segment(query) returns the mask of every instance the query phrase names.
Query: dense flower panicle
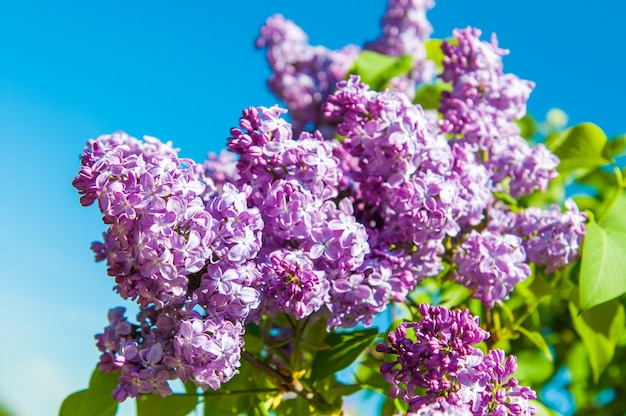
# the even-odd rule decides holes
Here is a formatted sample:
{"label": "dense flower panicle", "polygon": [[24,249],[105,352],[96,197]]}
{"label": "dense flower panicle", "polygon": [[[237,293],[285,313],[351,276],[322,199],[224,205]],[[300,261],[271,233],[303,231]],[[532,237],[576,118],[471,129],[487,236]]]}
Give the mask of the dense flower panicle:
{"label": "dense flower panicle", "polygon": [[236,374],[243,342],[243,325],[261,304],[260,275],[254,260],[261,247],[261,234],[264,224],[258,208],[248,208],[248,199],[253,189],[244,183],[239,187],[224,181],[219,190],[200,180],[197,168],[191,161],[179,159],[170,145],[149,137],[142,142],[121,132],[90,141],[82,158],[83,165],[74,183],[86,204],[98,201],[105,223],[110,224],[102,243],[93,244],[99,260],[107,260],[109,274],[115,277],[118,292],[124,297],[136,299],[140,305],[139,326],[130,325],[122,315],[124,310],[116,309],[109,314],[110,326],[97,336],[99,349],[103,352],[99,367],[104,371],[121,371],[119,385],[112,395],[120,401],[146,393],[171,394],[167,381],[178,377],[185,382],[188,378],[204,389],[217,388]]}
{"label": "dense flower panicle", "polygon": [[193,161],[178,159],[171,146],[161,144],[157,139],[149,138],[142,142],[121,132],[91,141],[82,158],[83,166],[73,185],[82,193],[85,203],[97,198],[105,223],[110,224],[104,236],[104,243],[94,245],[98,258],[107,260],[109,274],[115,277],[119,293],[124,297],[136,299],[143,307],[153,303],[159,306],[182,301],[186,295],[190,275],[198,272],[209,262],[223,261],[229,264],[239,265],[254,257],[259,249],[263,224],[258,209],[247,207],[248,186],[241,191],[227,183],[220,195],[213,191],[214,197],[206,206],[201,196],[206,194],[207,185],[199,180]]}
{"label": "dense flower panicle", "polygon": [[267,48],[267,58],[273,73],[269,80],[269,86],[271,91],[284,101],[289,109],[295,131],[301,132],[309,128],[308,124],[318,127],[321,120],[320,106],[334,89],[336,82],[344,78],[361,49],[353,44],[336,51],[332,51],[322,46],[312,46],[308,44],[308,37],[293,21],[286,19],[280,15],[274,15],[268,19],[260,34],[256,44],[258,48]]}
{"label": "dense flower panicle", "polygon": [[[488,338],[489,334],[478,326],[478,318],[470,316],[468,311],[451,311],[439,306],[421,304],[419,308],[423,318],[420,322],[404,323],[388,334],[388,343],[379,343],[377,351],[393,355],[395,360],[381,364],[381,371],[386,380],[391,384],[390,393],[393,398],[400,398],[409,404],[409,415],[437,415],[458,414],[487,415],[532,415],[536,411],[527,401],[536,398],[536,393],[528,387],[520,386],[512,375],[517,368],[515,356],[511,356],[506,359],[503,350],[490,350],[485,356],[475,345]],[[417,392],[422,390],[426,392],[420,396]],[[460,413],[452,413],[458,409]]]}
{"label": "dense flower panicle", "polygon": [[426,17],[426,11],[434,6],[434,0],[390,0],[382,20],[382,34],[375,42],[366,44],[365,48],[390,56],[409,55],[413,57],[413,66],[410,73],[406,76],[396,77],[390,81],[389,88],[404,92],[411,98],[415,95],[416,84],[430,81],[436,73],[436,65],[431,61],[427,59],[424,43],[432,35],[433,29]]}
{"label": "dense flower panicle", "polygon": [[458,268],[455,274],[455,280],[473,290],[472,296],[481,300],[487,308],[493,308],[495,304],[499,304],[509,297],[509,292],[513,290],[514,286],[530,276],[530,268],[526,263],[526,254],[522,245],[522,239],[516,235],[495,233],[487,229],[480,232],[473,230],[465,237],[454,257],[455,263]]}
{"label": "dense flower panicle", "polygon": [[557,176],[558,159],[541,144],[531,148],[526,140],[520,137],[515,121],[526,114],[526,102],[534,86],[533,82],[521,80],[512,74],[504,74],[501,58],[509,52],[498,47],[495,35],[490,44],[479,39],[481,33],[478,29],[468,28],[452,32],[458,44],[446,41],[442,45],[444,55],[442,80],[452,83],[452,91],[443,91],[440,108],[443,118],[441,125],[442,131],[453,134],[456,140],[477,145],[477,151],[487,155],[485,166],[491,171],[493,182],[500,185],[498,190],[507,191],[515,198],[538,190],[545,190],[550,180]]}
{"label": "dense flower panicle", "polygon": [[446,235],[455,235],[460,228],[453,217],[454,206],[458,203],[457,192],[458,183],[450,177],[454,156],[446,140],[433,132],[420,107],[413,105],[404,94],[389,91],[380,93],[369,90],[357,77],[353,76],[349,80],[338,83],[338,91],[330,97],[324,111],[327,118],[340,120],[337,131],[346,138],[341,143],[351,154],[359,159],[358,170],[350,173],[358,186],[363,200],[376,209],[386,225],[383,232],[393,232],[397,238],[393,243],[404,242],[407,235],[409,242],[419,243],[429,239],[441,239]]}
{"label": "dense flower panicle", "polygon": [[[338,199],[338,189],[342,176],[338,160],[334,155],[335,142],[325,141],[318,131],[312,133],[304,132],[294,140],[291,125],[282,118],[285,111],[277,107],[247,108],[240,121],[240,128],[232,129],[228,144],[230,150],[240,155],[237,165],[240,177],[238,184],[251,184],[255,190],[250,197],[251,203],[260,209],[264,224],[264,243],[257,262],[261,270],[261,289],[264,295],[263,311],[272,315],[281,310],[301,319],[326,306],[332,310],[337,310],[330,296],[334,287],[333,281],[359,268],[370,250],[365,227],[356,220],[352,203],[346,199]],[[336,321],[341,324],[339,316]]]}
{"label": "dense flower panicle", "polygon": [[[330,96],[323,109],[325,117],[337,123],[337,132],[344,137],[342,144],[344,151],[354,158],[355,163],[346,165],[342,176],[351,178],[350,189],[354,196],[357,216],[362,223],[368,226],[372,251],[362,271],[344,280],[364,297],[367,292],[364,288],[368,287],[371,294],[363,304],[352,305],[353,294],[336,303],[337,310],[342,310],[345,316],[366,316],[364,308],[374,311],[382,311],[389,300],[401,301],[420,279],[438,274],[442,269],[443,239],[457,235],[461,229],[479,224],[484,218],[484,212],[492,200],[492,181],[490,173],[476,158],[477,146],[470,143],[455,142],[451,145],[438,133],[435,125],[425,117],[421,107],[413,105],[404,94],[396,92],[375,92],[354,76],[339,83],[337,91]],[[384,282],[369,283],[369,275],[386,276]]]}
{"label": "dense flower panicle", "polygon": [[585,224],[587,217],[586,212],[580,212],[573,200],[567,199],[564,204],[567,211],[562,212],[559,206],[553,205],[547,210],[531,207],[521,211],[516,215],[513,231],[523,239],[528,260],[540,266],[546,267],[546,272],[550,273],[576,261],[579,257],[585,231]]}
{"label": "dense flower panicle", "polygon": [[123,315],[125,308],[115,308],[109,312],[109,325],[102,334],[96,335],[97,345],[102,354],[100,358],[99,368],[105,372],[120,371],[119,386],[111,393],[116,400],[122,401],[128,398],[151,393],[166,396],[172,393],[167,381],[177,378],[184,382],[190,380],[205,390],[209,387],[215,389],[238,373],[244,330],[241,323],[211,319],[176,307],[157,310],[152,307],[141,309],[138,316],[139,325],[131,325]]}

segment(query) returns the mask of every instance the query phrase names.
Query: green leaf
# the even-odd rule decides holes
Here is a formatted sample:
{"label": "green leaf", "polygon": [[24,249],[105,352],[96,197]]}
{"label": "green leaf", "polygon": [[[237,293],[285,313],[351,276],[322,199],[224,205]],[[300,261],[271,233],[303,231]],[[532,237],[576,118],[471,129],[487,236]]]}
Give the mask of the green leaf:
{"label": "green leaf", "polygon": [[450,309],[455,307],[459,305],[469,297],[470,293],[469,289],[465,286],[455,283],[446,283],[442,289],[442,293],[441,298],[442,301],[441,306]]}
{"label": "green leaf", "polygon": [[516,123],[520,129],[520,135],[527,140],[534,136],[537,131],[537,124],[533,117],[528,114],[516,121]]}
{"label": "green leaf", "polygon": [[[433,61],[436,65],[439,72],[443,72],[443,66],[444,54],[441,46],[443,42],[443,39],[428,39],[424,44],[426,52],[427,59]],[[457,42],[455,39],[453,42]]]}
{"label": "green leaf", "polygon": [[567,172],[579,169],[591,169],[611,162],[611,157],[606,155],[605,147],[608,141],[606,136],[600,127],[592,123],[583,123],[570,128],[559,134],[550,137],[546,142],[547,147],[560,158],[561,162],[558,168],[559,172]]}
{"label": "green leaf", "polygon": [[355,74],[361,76],[361,81],[367,84],[374,90],[382,91],[391,79],[401,75],[407,74],[411,70],[413,63],[413,58],[409,55],[403,55],[399,57],[392,57],[372,51],[365,50],[360,53],[349,72],[349,74]]}
{"label": "green leaf", "polygon": [[553,362],[547,359],[544,353],[537,351],[524,350],[516,354],[517,358],[518,369],[515,373],[515,377],[524,384],[531,385],[538,385],[548,380],[552,375],[554,370],[554,366]]}
{"label": "green leaf", "polygon": [[580,300],[579,309],[585,310],[618,297],[626,292],[626,215],[626,196],[621,195],[601,224],[597,223],[591,214],[586,227],[586,232],[582,250],[582,260],[580,274]]}
{"label": "green leaf", "polygon": [[609,172],[600,168],[601,169],[595,169],[589,172],[582,176],[577,178],[577,182],[586,185],[592,186],[602,193],[614,191],[614,190],[617,185],[617,181],[616,176],[613,172]]}
{"label": "green leaf", "polygon": [[581,313],[574,302],[570,302],[569,307],[573,323],[576,330],[582,339],[587,351],[590,365],[592,370],[594,383],[597,383],[600,376],[612,360],[617,342],[623,333],[626,322],[626,314],[623,306],[620,301],[614,300],[594,307]]}
{"label": "green leaf", "polygon": [[63,416],[80,415],[83,401],[86,394],[87,390],[82,390],[77,392],[76,392],[65,398],[62,404],[60,409],[59,416]]}
{"label": "green leaf", "polygon": [[626,149],[626,136],[622,135],[624,136],[619,136],[614,138],[608,142],[607,148],[607,152],[613,157],[619,156],[623,154]]}
{"label": "green leaf", "polygon": [[429,84],[421,86],[416,92],[415,99],[414,97],[413,103],[421,105],[424,109],[438,109],[441,98],[442,91],[451,91],[451,85],[442,81],[439,79],[433,84]]}
{"label": "green leaf", "polygon": [[330,346],[328,349],[319,351],[315,357],[312,366],[311,381],[317,381],[326,378],[347,367],[354,362],[365,349],[372,344],[373,340],[377,337],[378,332],[376,328],[358,331],[341,333],[331,333],[324,339],[324,343]]}
{"label": "green leaf", "polygon": [[175,395],[164,397],[153,394],[143,395],[137,400],[137,416],[185,416],[192,412],[198,404],[198,396],[193,396]]}
{"label": "green leaf", "polygon": [[88,389],[80,391],[69,396],[63,403],[60,410],[59,416],[114,416],[117,411],[118,402],[113,399],[111,394],[118,384],[119,373],[104,373],[96,368],[92,374]]}
{"label": "green leaf", "polygon": [[542,335],[538,332],[534,331],[530,331],[520,326],[515,329],[528,338],[533,344],[539,348],[539,349],[545,356],[550,362],[554,361],[554,358],[550,349],[547,343]]}
{"label": "green leaf", "polygon": [[239,369],[239,374],[235,376],[229,381],[221,386],[219,390],[215,391],[209,389],[205,392],[203,397],[204,407],[204,414],[207,416],[218,415],[237,415],[252,411],[270,396],[274,396],[277,392],[263,391],[261,390],[275,388],[264,375],[247,361],[242,360]]}

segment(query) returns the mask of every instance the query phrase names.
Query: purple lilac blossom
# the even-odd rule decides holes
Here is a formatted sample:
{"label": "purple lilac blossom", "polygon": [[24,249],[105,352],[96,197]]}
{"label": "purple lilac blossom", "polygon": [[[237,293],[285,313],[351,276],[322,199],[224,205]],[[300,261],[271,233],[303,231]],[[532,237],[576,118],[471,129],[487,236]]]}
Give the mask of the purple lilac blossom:
{"label": "purple lilac blossom", "polygon": [[[319,132],[303,132],[294,140],[292,126],[281,117],[286,111],[275,106],[270,108],[261,107],[245,109],[238,128],[232,129],[227,144],[229,149],[240,156],[237,165],[239,174],[238,185],[249,184],[255,189],[250,198],[251,204],[259,208],[265,225],[263,246],[257,260],[261,273],[263,299],[262,312],[274,315],[281,310],[300,319],[309,316],[324,306],[336,312],[336,287],[342,288],[343,276],[349,275],[362,265],[365,257],[370,251],[365,227],[356,220],[352,204],[348,199],[339,198],[338,187],[342,179],[339,161],[334,155],[334,147],[339,144],[335,141],[325,141]],[[344,323],[340,316],[336,318],[337,325]]]}
{"label": "purple lilac blossom", "polygon": [[367,44],[364,48],[390,56],[410,55],[413,59],[413,67],[408,75],[394,78],[389,83],[390,89],[402,91],[411,99],[415,96],[416,84],[430,81],[436,73],[435,63],[427,59],[424,43],[428,40],[434,30],[426,17],[426,11],[434,6],[434,0],[390,0],[382,20],[382,35],[374,42]]}
{"label": "purple lilac blossom", "polygon": [[530,207],[517,214],[516,218],[515,233],[523,238],[528,259],[537,265],[546,267],[546,272],[550,273],[576,261],[579,257],[585,231],[586,213],[580,211],[572,199],[567,199],[564,204],[567,211],[562,212],[559,206],[553,205],[547,210]]}
{"label": "purple lilac blossom", "polygon": [[273,73],[268,82],[270,90],[280,98],[284,100],[289,109],[295,131],[307,131],[310,123],[317,128],[322,120],[320,107],[330,93],[334,90],[336,82],[344,78],[361,49],[353,44],[336,51],[332,51],[322,46],[312,46],[308,44],[308,37],[293,21],[286,19],[281,15],[277,14],[267,19],[256,44],[258,48],[267,48],[267,58],[271,69]]}
{"label": "purple lilac blossom", "polygon": [[[372,91],[356,77],[338,83],[338,90],[330,96],[323,109],[325,117],[336,123],[338,133],[344,137],[341,144],[343,156],[351,156],[350,162],[342,165],[344,177],[350,177],[347,190],[352,196],[358,220],[367,226],[372,251],[357,274],[344,277],[336,288],[342,299],[334,304],[334,308],[343,315],[343,320],[371,322],[369,316],[384,309],[390,300],[402,302],[409,291],[423,278],[435,275],[442,270],[443,240],[455,236],[463,229],[479,224],[484,218],[484,211],[492,200],[492,183],[489,172],[475,157],[475,146],[468,143],[449,143],[438,133],[436,124],[426,118],[421,107],[413,105],[403,93],[390,91],[381,92]],[[357,294],[368,302],[356,302]]]}
{"label": "purple lilac blossom", "polygon": [[261,246],[260,238],[263,225],[258,209],[247,207],[246,199],[251,189],[242,185],[242,192],[231,185],[225,185],[222,193],[206,205],[200,196],[206,193],[206,184],[199,180],[192,161],[178,158],[171,145],[165,145],[153,138],[147,138],[142,142],[123,133],[115,133],[90,141],[82,158],[82,168],[73,183],[82,195],[80,202],[87,206],[97,199],[105,223],[110,225],[104,235],[104,242],[94,244],[97,258],[107,260],[109,275],[115,277],[118,292],[125,298],[137,299],[141,306],[152,304],[163,306],[171,302],[180,302],[186,297],[190,275],[200,272],[207,263],[220,261],[235,267],[254,257]]}
{"label": "purple lilac blossom", "polygon": [[103,371],[122,371],[113,396],[120,401],[146,393],[170,394],[168,379],[190,379],[204,389],[217,388],[236,374],[243,342],[243,326],[261,304],[260,274],[254,261],[261,247],[262,216],[257,208],[249,208],[247,202],[252,190],[247,184],[236,186],[225,181],[219,191],[201,180],[193,161],[178,158],[171,146],[148,136],[143,142],[122,133],[115,133],[90,141],[82,157],[82,167],[73,183],[81,195],[81,203],[88,206],[97,200],[108,228],[103,243],[94,243],[97,259],[107,260],[109,274],[115,277],[117,291],[123,297],[137,300],[141,308],[138,316],[139,326],[128,324],[120,308],[109,313],[110,326],[98,337],[98,347],[102,352],[100,367]]}
{"label": "purple lilac blossom", "polygon": [[158,310],[153,307],[141,308],[137,318],[140,325],[131,325],[124,316],[124,308],[114,308],[109,313],[109,325],[102,334],[96,335],[98,349],[102,352],[99,365],[100,370],[107,372],[120,371],[119,385],[111,394],[118,401],[123,401],[127,398],[152,393],[166,396],[172,393],[167,381],[177,378],[184,382],[190,380],[205,390],[209,388],[218,389],[221,384],[231,379],[238,371],[244,330],[241,322],[224,321],[201,316],[195,312],[187,312],[186,308],[168,307]]}
{"label": "purple lilac blossom", "polygon": [[579,258],[585,232],[586,213],[580,211],[572,199],[568,199],[564,202],[565,212],[557,205],[553,205],[546,209],[535,207],[529,207],[514,213],[507,211],[505,207],[498,205],[491,208],[489,212],[489,229],[498,230],[516,235],[522,239],[528,260],[538,266],[545,267],[548,274],[573,263]]}
{"label": "purple lilac blossom", "polygon": [[516,235],[493,232],[487,229],[480,232],[473,230],[465,236],[454,257],[457,268],[455,275],[455,280],[473,291],[472,297],[480,299],[486,308],[493,308],[495,304],[501,304],[502,300],[508,299],[510,290],[512,291],[515,285],[527,279],[531,272],[530,268],[526,263],[526,254],[522,245],[522,239]]}
{"label": "purple lilac blossom", "polygon": [[455,30],[453,34],[458,44],[446,41],[442,44],[444,55],[442,79],[452,84],[452,91],[443,91],[439,109],[443,117],[441,124],[442,131],[453,135],[454,140],[476,145],[478,153],[486,156],[485,165],[491,173],[498,190],[507,191],[515,198],[538,190],[545,191],[550,180],[557,176],[556,167],[560,161],[542,143],[531,148],[526,140],[519,136],[520,131],[514,121],[526,115],[526,102],[534,86],[533,82],[521,80],[513,74],[503,74],[502,56],[508,54],[507,50],[500,49],[494,35],[490,44],[479,39],[481,33],[478,29],[468,28],[463,30]]}
{"label": "purple lilac blossom", "polygon": [[487,339],[490,335],[478,326],[478,318],[470,315],[468,310],[452,311],[439,306],[420,304],[419,309],[423,318],[420,322],[403,323],[387,335],[387,343],[380,343],[376,349],[380,352],[393,355],[394,360],[381,364],[381,371],[386,381],[391,384],[390,393],[392,398],[399,398],[409,404],[409,414],[452,414],[442,412],[447,409],[459,409],[461,414],[486,415],[533,415],[536,411],[527,401],[536,398],[536,393],[528,387],[521,386],[513,376],[517,367],[515,356],[509,356],[505,361],[505,353],[500,350],[490,350],[486,355],[474,345]]}

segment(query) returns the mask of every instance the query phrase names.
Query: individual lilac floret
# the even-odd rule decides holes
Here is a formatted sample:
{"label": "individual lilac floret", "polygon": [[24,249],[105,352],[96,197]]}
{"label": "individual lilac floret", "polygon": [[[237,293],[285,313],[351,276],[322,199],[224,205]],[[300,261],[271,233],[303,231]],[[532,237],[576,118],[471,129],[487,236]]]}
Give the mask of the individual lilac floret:
{"label": "individual lilac floret", "polygon": [[500,49],[494,36],[491,43],[481,41],[479,29],[469,28],[453,32],[456,43],[446,41],[442,45],[444,55],[442,79],[452,84],[452,91],[443,91],[439,109],[443,117],[440,124],[443,132],[450,133],[455,141],[472,144],[490,172],[498,191],[507,191],[515,198],[540,190],[545,191],[550,180],[557,176],[556,168],[560,160],[542,144],[532,147],[519,135],[520,131],[514,121],[526,115],[526,102],[534,86],[533,82],[521,80],[514,75],[503,73],[502,56],[508,54],[507,50]]}
{"label": "individual lilac floret", "polygon": [[526,257],[521,238],[515,235],[496,233],[489,230],[478,231],[472,230],[464,239],[454,257],[454,261],[458,268],[455,274],[455,280],[473,291],[472,297],[480,299],[487,308],[493,308],[496,303],[500,304],[502,300],[508,299],[509,295],[516,284],[528,278],[531,272],[529,266],[525,263]]}
{"label": "individual lilac floret", "polygon": [[579,257],[585,233],[585,223],[587,219],[586,213],[580,211],[573,200],[567,199],[565,203],[566,211],[562,212],[559,206],[553,205],[547,210],[531,207],[519,212],[515,218],[514,233],[520,236],[523,240],[528,260],[539,266],[545,266],[548,274],[576,261]]}
{"label": "individual lilac floret", "polygon": [[256,44],[258,48],[267,48],[267,58],[273,73],[269,80],[269,89],[285,102],[290,111],[294,128],[298,132],[308,130],[311,124],[317,128],[322,120],[320,106],[335,87],[336,82],[344,78],[361,49],[354,45],[349,45],[337,51],[333,51],[321,46],[312,46],[308,44],[308,37],[293,21],[285,19],[282,15],[277,14],[269,18],[263,27]]}
{"label": "individual lilac floret", "polygon": [[513,355],[506,359],[503,350],[491,350],[485,355],[475,345],[488,338],[489,334],[478,326],[478,318],[470,315],[468,311],[451,311],[439,306],[420,304],[419,309],[423,319],[419,322],[403,323],[387,335],[388,343],[380,343],[376,349],[380,352],[393,355],[394,361],[381,364],[381,373],[391,385],[390,392],[392,398],[399,398],[409,404],[409,414],[426,415],[471,414],[475,416],[484,415],[533,415],[536,411],[527,401],[536,398],[536,393],[528,387],[519,386],[518,381],[512,376],[516,369],[516,359]]}
{"label": "individual lilac floret", "polygon": [[415,94],[416,84],[430,81],[436,73],[435,63],[427,59],[424,43],[428,40],[434,30],[426,17],[426,11],[434,6],[434,0],[390,0],[382,20],[382,34],[374,43],[366,44],[365,48],[387,55],[397,57],[403,55],[409,55],[413,57],[413,66],[409,75],[391,79],[389,87],[403,92],[412,98]]}

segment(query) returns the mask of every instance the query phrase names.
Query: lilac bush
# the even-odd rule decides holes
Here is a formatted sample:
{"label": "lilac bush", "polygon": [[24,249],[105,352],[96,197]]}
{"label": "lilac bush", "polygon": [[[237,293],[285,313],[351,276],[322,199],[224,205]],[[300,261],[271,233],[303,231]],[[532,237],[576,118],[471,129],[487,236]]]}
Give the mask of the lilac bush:
{"label": "lilac bush", "polygon": [[[524,360],[519,382],[516,352],[539,354],[544,360],[569,358],[572,337],[555,339],[546,326],[562,324],[546,307],[548,295],[568,302],[574,327],[588,345],[592,318],[580,322],[576,311],[601,305],[623,318],[623,306],[607,293],[590,295],[582,290],[591,270],[587,238],[611,239],[614,232],[600,227],[603,220],[617,224],[611,207],[620,203],[621,171],[610,181],[601,166],[611,161],[609,142],[587,162],[574,159],[566,144],[584,148],[578,129],[552,133],[546,140],[529,136],[522,128],[528,121],[526,103],[535,84],[504,72],[502,59],[509,51],[499,48],[495,35],[486,43],[477,28],[457,29],[447,41],[432,40],[426,11],[435,5],[429,0],[391,0],[382,20],[380,37],[361,46],[349,45],[337,51],[309,45],[307,36],[295,23],[278,14],[267,19],[256,46],[265,49],[272,74],[267,85],[286,105],[248,107],[226,140],[227,150],[200,163],[178,157],[178,149],[149,136],[140,141],[121,132],[90,139],[81,158],[81,167],[73,183],[84,207],[96,203],[107,227],[101,242],[93,243],[96,260],[104,261],[120,296],[138,303],[137,323],[129,322],[122,307],[109,311],[109,326],[96,336],[100,356],[99,371],[114,375],[113,399],[139,398],[139,406],[160,406],[152,395],[171,396],[173,380],[186,382],[188,409],[204,402],[205,414],[223,398],[230,413],[288,414],[302,406],[315,414],[338,414],[343,396],[364,388],[388,393],[385,412],[411,415],[532,415],[543,408],[534,389],[521,384],[534,381]],[[547,191],[558,186],[564,192],[567,177],[582,178],[573,164],[580,163],[614,193],[583,210],[570,198],[553,198]],[[375,343],[379,331],[366,328],[386,315],[391,319],[385,342]],[[354,362],[354,383],[343,384],[332,376]],[[247,400],[229,403],[241,394]],[[611,336],[613,351],[619,337]]]}

